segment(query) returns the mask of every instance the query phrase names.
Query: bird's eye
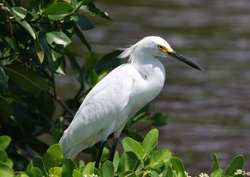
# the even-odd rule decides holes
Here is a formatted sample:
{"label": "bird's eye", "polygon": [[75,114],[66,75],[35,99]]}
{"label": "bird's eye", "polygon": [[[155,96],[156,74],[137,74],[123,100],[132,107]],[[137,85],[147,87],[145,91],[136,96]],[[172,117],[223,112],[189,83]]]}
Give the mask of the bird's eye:
{"label": "bird's eye", "polygon": [[165,47],[161,45],[158,45],[158,49],[163,52],[165,49]]}

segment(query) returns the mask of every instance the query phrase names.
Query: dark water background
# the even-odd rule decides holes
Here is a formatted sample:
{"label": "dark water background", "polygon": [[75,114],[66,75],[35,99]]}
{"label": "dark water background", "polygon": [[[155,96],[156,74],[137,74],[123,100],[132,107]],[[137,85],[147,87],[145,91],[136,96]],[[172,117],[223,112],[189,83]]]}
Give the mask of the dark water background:
{"label": "dark water background", "polygon": [[[196,62],[206,70],[202,72],[198,71],[170,58],[162,62],[166,65],[167,77],[166,84],[163,91],[154,102],[154,106],[161,112],[173,114],[168,125],[160,128],[160,148],[168,148],[177,156],[183,160],[187,171],[193,176],[202,172],[211,173],[213,164],[212,159],[213,152],[218,155],[221,166],[225,169],[235,155],[242,154],[246,157],[245,170],[250,172],[250,0],[201,0],[197,1],[193,0],[160,0],[152,1],[148,0],[126,1],[100,1],[95,2],[97,7],[108,12],[114,21],[107,21],[97,17],[91,18],[96,28],[85,33],[94,50],[101,54],[107,53],[119,47],[125,47],[136,42],[147,35],[157,35],[165,38],[176,51]],[[70,77],[66,76],[59,82],[64,86],[69,85],[72,92],[74,93]],[[86,51],[84,46],[79,45],[75,48],[82,53]]]}

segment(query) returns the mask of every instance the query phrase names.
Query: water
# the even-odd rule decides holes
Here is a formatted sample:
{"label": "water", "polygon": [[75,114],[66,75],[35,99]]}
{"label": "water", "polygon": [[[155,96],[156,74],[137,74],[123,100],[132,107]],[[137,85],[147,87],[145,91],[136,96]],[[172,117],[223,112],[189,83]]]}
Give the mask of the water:
{"label": "water", "polygon": [[[250,84],[250,9],[249,0],[215,0],[205,1],[186,0],[166,1],[161,0],[153,1],[146,0],[130,1],[96,1],[96,6],[108,12],[114,21],[107,21],[97,17],[90,19],[97,28],[84,33],[92,45],[94,50],[101,54],[107,53],[118,47],[125,47],[136,42],[147,35],[157,35],[165,38],[176,51],[191,59],[204,68],[205,72],[200,72],[171,59],[164,61],[167,72],[167,80],[164,89],[160,95],[154,102],[154,106],[163,113],[172,113],[173,117],[169,121],[169,125],[160,128],[160,148],[170,148],[174,155],[183,159],[186,169],[193,176],[201,172],[211,173],[212,169],[212,154],[217,153],[221,165],[224,169],[235,155],[242,154],[246,157],[245,171],[250,171]],[[82,52],[84,47],[79,45],[78,50]]]}

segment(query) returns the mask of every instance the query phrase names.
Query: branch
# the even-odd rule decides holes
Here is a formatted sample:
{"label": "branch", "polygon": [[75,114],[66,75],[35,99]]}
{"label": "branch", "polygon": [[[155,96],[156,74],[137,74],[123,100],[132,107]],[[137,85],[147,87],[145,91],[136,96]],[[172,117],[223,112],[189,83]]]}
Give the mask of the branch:
{"label": "branch", "polygon": [[54,98],[57,103],[59,103],[60,106],[72,116],[74,116],[75,115],[73,111],[62,101],[61,100],[59,96],[56,96],[52,93],[49,94]]}

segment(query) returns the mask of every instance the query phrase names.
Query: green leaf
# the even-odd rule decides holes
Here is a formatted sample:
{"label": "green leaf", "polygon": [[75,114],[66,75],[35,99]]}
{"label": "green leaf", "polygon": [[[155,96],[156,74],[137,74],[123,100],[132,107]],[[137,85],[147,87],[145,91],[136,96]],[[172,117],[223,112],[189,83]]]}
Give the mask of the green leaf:
{"label": "green leaf", "polygon": [[108,161],[104,162],[104,163],[102,167],[102,175],[105,177],[105,176],[108,177],[113,177],[114,175],[114,167],[112,163],[113,162]]}
{"label": "green leaf", "polygon": [[30,24],[26,21],[23,19],[26,17],[27,13],[28,13],[26,9],[22,7],[12,7],[11,9],[12,13],[17,21],[18,21],[19,24],[25,28],[32,37],[34,39],[36,39],[36,36],[34,31]]}
{"label": "green leaf", "polygon": [[87,56],[85,60],[84,67],[85,74],[87,75],[87,76],[91,74],[92,70],[94,70],[96,65],[98,61],[98,57],[99,58],[97,53],[95,52],[90,52]]}
{"label": "green leaf", "polygon": [[211,177],[221,177],[223,174],[223,170],[220,168],[216,168],[218,169],[214,170],[210,176]]}
{"label": "green leaf", "polygon": [[76,54],[68,50],[66,50],[66,54],[68,59],[69,59],[71,67],[74,72],[75,77],[79,83],[80,83],[82,87],[86,84],[83,84],[86,82],[85,77],[83,74],[84,74],[84,70],[83,72],[82,70],[78,63],[76,58]]}
{"label": "green leaf", "polygon": [[4,97],[0,96],[0,113],[5,116],[9,116],[13,114],[13,109],[11,105],[9,103]]}
{"label": "green leaf", "polygon": [[10,168],[14,167],[13,166],[13,163],[8,157],[6,152],[2,150],[0,150],[0,162],[4,163],[6,165]]}
{"label": "green leaf", "polygon": [[13,169],[9,167],[9,166],[4,163],[0,161],[0,176],[3,177],[13,177],[14,173]]}
{"label": "green leaf", "polygon": [[82,177],[81,172],[78,170],[74,169],[72,175],[72,177]]}
{"label": "green leaf", "polygon": [[49,176],[52,176],[50,177],[55,176],[59,176],[57,177],[62,176],[62,167],[52,167],[54,168],[49,169]]}
{"label": "green leaf", "polygon": [[6,43],[15,51],[17,50],[17,48],[16,39],[12,36],[4,36],[4,38],[3,38]]}
{"label": "green leaf", "polygon": [[88,4],[88,9],[92,12],[108,20],[112,20],[108,14],[108,13],[101,10],[97,8],[96,7],[93,2],[92,2]]}
{"label": "green leaf", "polygon": [[158,141],[159,131],[156,129],[152,129],[146,136],[143,141],[142,144],[142,148],[144,149],[144,153],[143,157],[145,157],[152,153],[157,149]]}
{"label": "green leaf", "polygon": [[82,174],[86,175],[84,174],[89,175],[94,174],[95,170],[95,163],[93,162],[89,162],[85,167],[82,173]]}
{"label": "green leaf", "polygon": [[65,47],[71,43],[71,41],[68,36],[63,33],[64,32],[58,31],[53,31],[51,32],[47,32],[46,35],[46,39],[49,45],[63,45],[61,46]]}
{"label": "green leaf", "polygon": [[45,14],[48,15],[53,15],[68,14],[72,12],[73,11],[73,7],[67,3],[63,2],[57,2],[50,5],[50,6],[46,8]]}
{"label": "green leaf", "polygon": [[244,156],[240,155],[237,156],[233,159],[231,163],[228,167],[225,173],[227,175],[234,175],[234,172],[236,172],[236,170],[241,169],[243,168],[244,162],[245,161]]}
{"label": "green leaf", "polygon": [[173,166],[175,170],[178,175],[179,175],[180,173],[181,177],[186,177],[185,172],[184,166],[182,162],[179,158],[175,157],[172,157],[171,159],[171,163]]}
{"label": "green leaf", "polygon": [[168,166],[167,170],[164,171],[162,175],[162,176],[167,177],[173,177],[174,176],[173,173],[171,166]]}
{"label": "green leaf", "polygon": [[73,173],[74,169],[77,169],[75,162],[71,159],[67,159],[63,162],[62,169],[62,177],[71,177]]}
{"label": "green leaf", "polygon": [[78,164],[79,171],[80,169],[82,171],[84,169],[85,165],[84,161],[82,160],[80,160]]}
{"label": "green leaf", "polygon": [[156,113],[153,117],[152,119],[154,127],[155,126],[162,126],[167,124],[168,123],[168,119],[170,116],[170,114],[168,114]]}
{"label": "green leaf", "polygon": [[[61,33],[56,31],[48,34],[44,32],[39,32],[38,35],[42,47],[48,59],[48,66],[50,70],[54,73],[63,74],[64,76],[66,68],[66,64],[65,59],[63,54],[61,51],[65,44],[65,46],[69,44],[69,42],[68,37],[63,34],[65,33]],[[53,38],[55,41],[57,42],[53,42]]]}
{"label": "green leaf", "polygon": [[116,173],[118,169],[120,157],[119,156],[118,150],[117,152],[116,150],[113,161],[114,171]]}
{"label": "green leaf", "polygon": [[20,173],[15,177],[29,177],[26,173],[22,172]]}
{"label": "green leaf", "polygon": [[9,136],[3,135],[4,136],[0,136],[0,150],[5,150],[9,145],[11,141],[11,138]]}
{"label": "green leaf", "polygon": [[220,168],[218,159],[216,154],[213,154],[213,170],[219,169]]}
{"label": "green leaf", "polygon": [[91,53],[92,50],[91,45],[89,44],[82,32],[80,28],[76,23],[77,22],[72,21],[74,22],[71,23],[74,28],[75,33],[79,38],[81,41],[87,48]]}
{"label": "green leaf", "polygon": [[37,56],[41,64],[43,63],[44,59],[44,51],[39,41],[37,40],[38,39],[34,40],[34,43],[36,51]]}
{"label": "green leaf", "polygon": [[166,149],[161,149],[163,150],[156,151],[152,156],[150,159],[150,163],[152,167],[155,166],[156,166],[164,162],[166,162],[170,161],[170,160],[172,156],[172,155],[171,151],[170,151]]}
{"label": "green leaf", "polygon": [[35,167],[39,168],[41,171],[43,175],[47,177],[48,175],[47,170],[46,172],[45,166],[43,162],[42,158],[37,156],[38,157],[33,158],[29,166],[28,165],[28,169],[30,165],[30,168]]}
{"label": "green leaf", "polygon": [[28,70],[24,67],[26,66],[18,65],[8,65],[10,66],[5,66],[5,68],[10,79],[18,86],[22,89],[32,94],[37,95],[42,91],[48,91],[49,89],[48,85],[44,78],[42,77],[37,73],[31,70]]}
{"label": "green leaf", "polygon": [[43,175],[40,169],[36,167],[32,167],[31,169],[27,171],[27,173],[29,176],[30,177],[43,177]]}
{"label": "green leaf", "polygon": [[73,15],[73,21],[75,21],[75,23],[79,26],[81,30],[90,30],[94,28],[94,27],[90,21],[84,16],[86,15],[80,14],[77,14]]}
{"label": "green leaf", "polygon": [[124,138],[122,141],[122,145],[124,149],[124,152],[128,152],[130,151],[134,153],[139,158],[137,159],[141,159],[144,153],[144,151],[140,143],[128,137]]}
{"label": "green leaf", "polygon": [[113,51],[107,54],[100,58],[100,59],[97,64],[96,68],[96,72],[99,74],[107,70],[108,69],[110,70],[120,65],[123,61],[123,60],[118,58],[118,55],[120,55],[122,51],[120,50],[117,50]]}
{"label": "green leaf", "polygon": [[55,144],[51,146],[50,147],[45,154],[45,158],[44,160],[46,168],[49,169],[53,167],[59,166],[61,163],[63,159],[63,154],[61,146],[59,144]]}
{"label": "green leaf", "polygon": [[134,170],[138,169],[138,166],[141,165],[141,160],[139,159],[138,158],[133,152],[129,151],[130,152],[124,152],[121,156],[117,172],[119,176],[125,172],[130,170]]}

